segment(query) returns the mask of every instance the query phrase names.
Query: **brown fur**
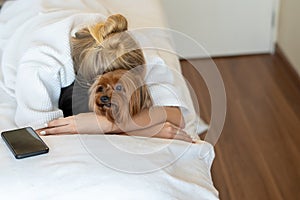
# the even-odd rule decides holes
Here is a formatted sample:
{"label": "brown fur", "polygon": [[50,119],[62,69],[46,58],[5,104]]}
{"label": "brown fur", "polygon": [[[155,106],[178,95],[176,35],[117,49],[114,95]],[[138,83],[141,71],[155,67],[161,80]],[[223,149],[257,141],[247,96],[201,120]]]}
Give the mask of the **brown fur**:
{"label": "brown fur", "polygon": [[[98,77],[90,89],[89,109],[100,115],[106,116],[108,120],[114,123],[126,123],[129,119],[143,110],[143,109],[148,108],[152,105],[152,101],[147,87],[144,83],[142,75],[137,72],[139,71],[119,69],[104,74]],[[105,96],[106,96],[110,99],[105,104],[100,98]]]}

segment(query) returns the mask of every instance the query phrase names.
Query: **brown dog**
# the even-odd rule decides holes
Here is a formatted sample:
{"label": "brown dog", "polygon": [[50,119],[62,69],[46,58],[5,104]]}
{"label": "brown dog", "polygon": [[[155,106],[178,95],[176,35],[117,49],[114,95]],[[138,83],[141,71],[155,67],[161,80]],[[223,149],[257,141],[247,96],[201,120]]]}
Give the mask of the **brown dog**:
{"label": "brown dog", "polygon": [[147,87],[144,83],[143,77],[139,74],[132,70],[130,71],[122,69],[118,69],[110,72],[104,73],[103,75],[99,76],[90,89],[89,104],[89,108],[97,114],[102,115],[107,117],[107,119],[114,123],[127,123],[129,119],[143,110],[143,109],[148,108],[152,105],[152,100]]}

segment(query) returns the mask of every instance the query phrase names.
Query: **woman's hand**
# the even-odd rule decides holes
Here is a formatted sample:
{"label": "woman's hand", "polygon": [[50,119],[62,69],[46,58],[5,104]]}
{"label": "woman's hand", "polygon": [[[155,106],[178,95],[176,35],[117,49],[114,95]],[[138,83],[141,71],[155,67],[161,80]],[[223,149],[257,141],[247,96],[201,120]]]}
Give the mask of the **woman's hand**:
{"label": "woman's hand", "polygon": [[48,123],[46,128],[40,129],[36,131],[41,135],[48,135],[69,134],[101,134],[108,133],[113,129],[114,125],[103,116],[96,115],[95,113],[91,112],[89,113],[83,113],[76,115],[71,116],[69,117],[56,119]]}
{"label": "woman's hand", "polygon": [[69,116],[71,117],[56,119],[47,123],[46,128],[44,128],[36,130],[36,132],[40,135],[49,135],[68,134],[76,134],[78,133],[75,121],[75,117],[73,116]]}
{"label": "woman's hand", "polygon": [[169,139],[173,139],[182,140],[188,142],[194,142],[193,138],[184,131],[184,130],[177,126],[169,122],[166,122],[159,124],[143,129],[127,132],[124,134],[136,136],[153,137]]}
{"label": "woman's hand", "polygon": [[104,116],[97,115],[93,112],[87,113],[83,113],[76,115],[64,118],[60,118],[49,122],[46,128],[40,129],[36,131],[41,135],[47,135],[70,134],[94,134],[117,133],[124,132],[128,135],[132,135],[141,136],[183,140],[188,142],[192,142],[192,138],[183,130],[184,126],[184,122],[179,108],[175,107],[156,107],[150,111],[146,110],[134,117],[133,121],[134,123],[124,126],[112,123]]}

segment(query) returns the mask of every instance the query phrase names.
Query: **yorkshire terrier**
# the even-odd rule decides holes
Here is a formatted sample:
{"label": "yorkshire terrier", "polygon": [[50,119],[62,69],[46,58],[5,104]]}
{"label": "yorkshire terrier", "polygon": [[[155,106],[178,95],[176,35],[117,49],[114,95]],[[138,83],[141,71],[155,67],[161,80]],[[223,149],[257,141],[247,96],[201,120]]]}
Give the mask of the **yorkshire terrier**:
{"label": "yorkshire terrier", "polygon": [[90,92],[89,101],[89,109],[95,112],[96,114],[106,116],[108,120],[114,123],[127,123],[129,119],[142,111],[143,109],[151,107],[152,101],[148,88],[144,83],[143,77],[138,72],[133,70],[117,69],[100,75],[91,87],[89,91]]}

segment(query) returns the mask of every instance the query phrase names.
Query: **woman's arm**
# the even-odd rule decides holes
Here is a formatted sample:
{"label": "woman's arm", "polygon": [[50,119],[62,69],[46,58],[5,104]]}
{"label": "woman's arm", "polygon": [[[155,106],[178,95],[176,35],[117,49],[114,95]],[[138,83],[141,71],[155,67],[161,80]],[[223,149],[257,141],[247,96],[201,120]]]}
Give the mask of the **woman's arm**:
{"label": "woman's arm", "polygon": [[75,115],[63,118],[59,118],[51,121],[49,123],[45,124],[45,128],[40,129],[36,130],[40,135],[48,135],[71,134],[104,134],[108,132],[113,129],[114,125],[114,124],[109,121],[105,116],[101,116],[97,115],[93,112],[88,112],[90,113],[82,113]]}
{"label": "woman's arm", "polygon": [[[62,72],[68,70],[59,62],[60,54],[54,49],[44,45],[36,45],[26,51],[20,60],[17,73],[15,88],[15,94],[17,105],[15,117],[15,121],[18,126],[31,126],[35,128],[40,127],[46,122],[53,119],[58,118],[63,116],[62,111],[57,108],[57,104],[59,97],[61,87],[65,82],[67,80],[72,80],[74,76],[73,75],[67,76]],[[66,67],[73,67],[64,63]]]}
{"label": "woman's arm", "polygon": [[62,118],[51,121],[47,124],[47,128],[38,130],[41,134],[75,134],[79,133],[100,134],[111,133],[128,132],[142,129],[146,129],[156,125],[168,122],[181,129],[184,128],[184,121],[180,109],[177,107],[153,107],[153,108],[145,110],[132,118],[131,123],[126,125],[118,124],[114,124],[108,120],[103,116],[97,115],[94,113],[83,113],[65,118]]}
{"label": "woman's arm", "polygon": [[158,124],[144,129],[136,130],[124,133],[127,135],[134,136],[153,137],[169,139],[173,139],[182,140],[188,142],[194,142],[193,138],[184,131],[184,130],[177,126],[169,122],[165,122],[165,123]]}
{"label": "woman's arm", "polygon": [[[182,140],[188,142],[193,142],[193,139],[181,128],[184,128],[184,123],[182,119],[181,113],[179,108],[175,107],[161,107],[155,109],[151,111],[147,110],[134,117],[133,121],[135,122],[135,125],[126,127],[126,130],[122,129],[122,130],[117,126],[109,121],[108,121],[106,117],[97,115],[91,112],[89,113],[83,113],[69,117],[57,119],[52,121],[48,123],[48,128],[37,130],[41,135],[50,134],[48,135],[57,134],[75,134],[79,133],[90,134],[121,133],[133,136],[154,137],[161,138]],[[148,113],[152,113],[150,118]]]}
{"label": "woman's arm", "polygon": [[146,109],[132,118],[133,119],[128,121],[130,122],[126,124],[116,124],[110,132],[114,133],[119,132],[126,132],[143,129],[151,127],[155,125],[167,122],[171,123],[180,128],[184,128],[185,124],[180,108],[176,107],[171,107],[155,106],[149,109]]}

